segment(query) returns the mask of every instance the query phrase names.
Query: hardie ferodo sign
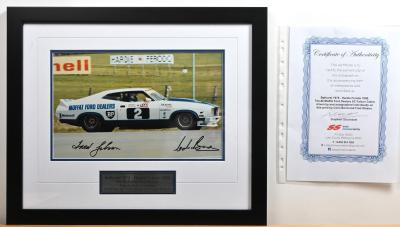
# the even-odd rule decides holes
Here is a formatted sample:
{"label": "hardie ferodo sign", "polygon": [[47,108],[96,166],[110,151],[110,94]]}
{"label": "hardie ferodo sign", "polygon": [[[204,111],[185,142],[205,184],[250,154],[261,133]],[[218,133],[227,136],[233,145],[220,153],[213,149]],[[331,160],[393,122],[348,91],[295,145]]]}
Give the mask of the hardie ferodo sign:
{"label": "hardie ferodo sign", "polygon": [[174,64],[174,58],[173,54],[155,54],[151,55],[111,55],[110,58],[110,64],[115,65],[119,65],[140,64]]}

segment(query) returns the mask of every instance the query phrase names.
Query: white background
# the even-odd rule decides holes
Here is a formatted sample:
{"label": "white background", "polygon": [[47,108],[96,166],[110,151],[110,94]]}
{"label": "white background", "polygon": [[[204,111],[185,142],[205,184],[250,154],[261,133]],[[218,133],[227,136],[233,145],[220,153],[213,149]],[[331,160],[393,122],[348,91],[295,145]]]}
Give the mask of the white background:
{"label": "white background", "polygon": [[275,0],[271,1],[265,0],[219,0],[172,0],[168,1],[162,0],[145,1],[139,0],[61,0],[57,1],[47,0],[25,0],[23,1],[2,1],[0,7],[0,107],[0,169],[0,223],[5,223],[5,166],[6,150],[5,146],[6,136],[6,36],[6,6],[146,6],[268,6],[269,19],[268,26],[269,37],[268,46],[268,153],[268,224],[319,224],[323,223],[338,224],[367,223],[371,224],[380,223],[400,223],[400,218],[398,214],[400,206],[400,185],[396,184],[389,185],[375,184],[331,183],[301,183],[277,184],[276,167],[276,152],[277,130],[276,126],[277,112],[276,108],[277,100],[277,55],[278,25],[284,26],[289,25],[350,26],[365,25],[400,25],[399,8],[394,0],[369,1],[345,0],[326,1],[316,0]]}

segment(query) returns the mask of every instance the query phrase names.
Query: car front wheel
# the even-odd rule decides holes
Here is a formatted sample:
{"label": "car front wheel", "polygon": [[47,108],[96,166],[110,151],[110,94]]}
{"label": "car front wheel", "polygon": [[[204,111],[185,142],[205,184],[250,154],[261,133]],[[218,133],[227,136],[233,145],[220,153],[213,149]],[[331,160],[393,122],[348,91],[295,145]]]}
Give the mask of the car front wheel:
{"label": "car front wheel", "polygon": [[197,121],[196,117],[193,114],[186,112],[182,113],[180,113],[176,116],[175,121],[177,127],[182,130],[188,130],[199,129],[202,127],[198,127],[197,125]]}
{"label": "car front wheel", "polygon": [[103,121],[99,116],[92,114],[88,114],[83,117],[82,123],[82,127],[85,131],[90,132],[97,132],[102,131],[102,125]]}

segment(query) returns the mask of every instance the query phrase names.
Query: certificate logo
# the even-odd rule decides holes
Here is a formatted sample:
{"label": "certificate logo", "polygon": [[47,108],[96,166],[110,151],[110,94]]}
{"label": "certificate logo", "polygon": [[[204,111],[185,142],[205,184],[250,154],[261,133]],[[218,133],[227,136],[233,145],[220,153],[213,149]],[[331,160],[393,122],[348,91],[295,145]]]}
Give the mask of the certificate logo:
{"label": "certificate logo", "polygon": [[331,130],[336,131],[342,129],[342,125],[338,124],[332,124],[328,126],[327,129],[329,132]]}

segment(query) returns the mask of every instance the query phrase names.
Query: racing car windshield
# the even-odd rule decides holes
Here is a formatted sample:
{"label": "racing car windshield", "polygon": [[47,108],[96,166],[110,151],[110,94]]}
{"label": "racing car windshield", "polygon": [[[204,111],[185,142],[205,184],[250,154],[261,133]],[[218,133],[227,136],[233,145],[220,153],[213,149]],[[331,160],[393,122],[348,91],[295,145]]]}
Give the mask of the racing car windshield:
{"label": "racing car windshield", "polygon": [[149,95],[152,96],[150,97],[157,101],[164,100],[166,100],[166,98],[162,95],[155,91],[151,91],[150,93],[149,91]]}

